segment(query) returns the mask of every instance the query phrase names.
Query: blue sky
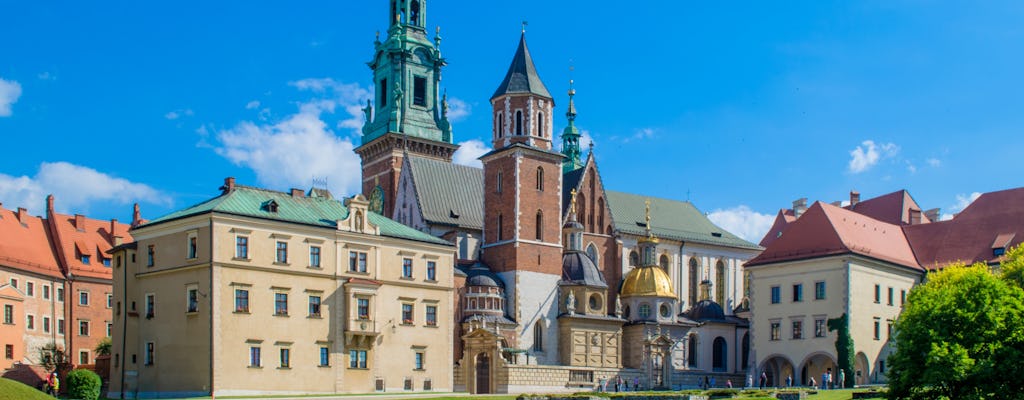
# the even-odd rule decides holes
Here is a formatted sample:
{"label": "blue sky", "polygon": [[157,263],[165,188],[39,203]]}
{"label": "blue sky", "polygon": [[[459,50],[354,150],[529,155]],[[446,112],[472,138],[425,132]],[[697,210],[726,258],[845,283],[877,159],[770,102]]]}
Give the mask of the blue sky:
{"label": "blue sky", "polygon": [[[932,1],[683,2],[524,1],[505,3],[431,0],[427,10],[428,26],[441,25],[442,51],[449,61],[442,82],[453,102],[455,140],[465,145],[458,159],[470,163],[490,138],[489,96],[501,80],[514,51],[523,19],[529,21],[527,39],[542,78],[557,100],[557,129],[564,127],[565,94],[570,76],[576,81],[577,125],[593,139],[605,185],[611,189],[692,201],[728,229],[756,241],[776,211],[798,197],[829,201],[846,199],[853,188],[867,198],[906,188],[922,206],[955,213],[977,193],[1021,186],[1024,115],[1024,2],[930,2]],[[249,2],[2,2],[0,8],[0,134],[6,150],[0,160],[0,200],[6,209],[24,207],[41,214],[46,193],[56,193],[58,209],[99,218],[130,219],[131,203],[138,202],[149,219],[214,196],[224,177],[272,188],[309,187],[313,176],[326,176],[335,194],[354,194],[359,176],[358,158],[350,151],[358,141],[358,106],[373,88],[368,67],[375,31],[387,29],[386,1]]]}

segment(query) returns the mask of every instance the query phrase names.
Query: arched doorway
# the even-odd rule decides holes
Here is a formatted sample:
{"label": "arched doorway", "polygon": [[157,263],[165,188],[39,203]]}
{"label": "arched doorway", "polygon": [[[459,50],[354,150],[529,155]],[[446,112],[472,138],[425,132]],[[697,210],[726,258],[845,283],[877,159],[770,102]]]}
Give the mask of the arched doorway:
{"label": "arched doorway", "polygon": [[860,385],[867,384],[869,381],[870,368],[869,367],[870,365],[866,356],[863,352],[858,352],[855,357],[855,363],[854,367],[855,371],[855,384]]}
{"label": "arched doorway", "polygon": [[767,377],[767,386],[774,387],[780,387],[785,385],[786,378],[792,376],[796,379],[793,363],[783,356],[779,355],[772,355],[762,363],[759,370],[764,372]]}
{"label": "arched doorway", "polygon": [[476,377],[475,394],[487,394],[491,393],[490,388],[490,363],[489,356],[485,353],[479,353],[476,358]]}
{"label": "arched doorway", "polygon": [[749,332],[744,334],[742,341],[742,355],[741,364],[738,369],[746,370],[748,367],[749,361],[750,345]]}
{"label": "arched doorway", "polygon": [[837,364],[830,354],[822,352],[818,352],[812,354],[805,358],[801,365],[799,382],[806,384],[813,377],[819,386],[822,384],[822,375],[827,372],[833,373],[833,379],[837,379],[838,375]]}
{"label": "arched doorway", "polygon": [[713,371],[727,371],[727,344],[725,339],[721,337],[716,337],[713,342]]}

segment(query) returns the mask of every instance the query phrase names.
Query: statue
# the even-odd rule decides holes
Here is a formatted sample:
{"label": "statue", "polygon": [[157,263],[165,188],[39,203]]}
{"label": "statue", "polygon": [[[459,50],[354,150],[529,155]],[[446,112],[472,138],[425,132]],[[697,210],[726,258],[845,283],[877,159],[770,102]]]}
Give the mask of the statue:
{"label": "statue", "polygon": [[363,114],[364,112],[365,123],[368,124],[372,121],[372,110],[373,112],[372,104],[370,99],[367,99],[366,106],[367,107],[362,108]]}
{"label": "statue", "polygon": [[617,318],[622,318],[623,311],[623,307],[621,302],[621,298],[617,296],[616,298],[615,305],[615,314]]}
{"label": "statue", "polygon": [[576,301],[574,293],[570,291],[567,297],[565,302],[566,310],[569,315],[575,315]]}

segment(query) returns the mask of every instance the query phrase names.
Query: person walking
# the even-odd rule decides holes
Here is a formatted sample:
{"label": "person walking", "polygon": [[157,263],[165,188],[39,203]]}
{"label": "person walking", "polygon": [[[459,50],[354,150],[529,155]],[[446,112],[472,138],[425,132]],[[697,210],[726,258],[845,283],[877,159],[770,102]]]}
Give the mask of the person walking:
{"label": "person walking", "polygon": [[817,386],[817,384],[813,376],[809,378],[808,386],[812,388],[816,388]]}
{"label": "person walking", "polygon": [[639,379],[638,377],[634,377],[633,383],[634,391],[635,392],[639,391]]}
{"label": "person walking", "polygon": [[845,389],[845,369],[840,369],[840,371],[838,377],[838,382],[839,384],[841,389]]}
{"label": "person walking", "polygon": [[765,372],[762,372],[761,376],[760,377],[759,387],[760,389],[764,389],[767,383],[767,377]]}
{"label": "person walking", "polygon": [[726,383],[726,387],[730,389],[734,388],[733,387],[733,383],[732,385],[731,379],[727,379]]}
{"label": "person walking", "polygon": [[50,385],[50,389],[52,392],[51,394],[56,398],[59,394],[60,384],[60,380],[56,372],[55,372],[51,375],[52,379]]}
{"label": "person walking", "polygon": [[793,379],[792,375],[788,375],[786,379],[786,386],[791,388]]}

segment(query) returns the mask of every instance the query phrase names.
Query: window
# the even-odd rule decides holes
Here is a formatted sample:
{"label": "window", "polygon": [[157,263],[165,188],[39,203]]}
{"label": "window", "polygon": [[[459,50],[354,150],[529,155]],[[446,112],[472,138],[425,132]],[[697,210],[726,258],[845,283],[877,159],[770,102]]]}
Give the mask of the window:
{"label": "window", "polygon": [[520,111],[516,111],[515,118],[515,134],[518,135],[522,135],[523,131],[522,126],[522,112]]}
{"label": "window", "polygon": [[19,283],[18,279],[14,278],[10,278],[10,280],[9,281],[11,286],[15,288],[18,288]]}
{"label": "window", "polygon": [[780,303],[781,299],[780,288],[779,286],[772,286],[771,289],[771,302],[772,304],[776,304]]}
{"label": "window", "polygon": [[797,321],[792,321],[792,339],[801,339],[803,338],[802,331],[802,321],[796,320]]}
{"label": "window", "polygon": [[321,266],[321,246],[310,246],[309,263],[309,267],[320,268]]}
{"label": "window", "polygon": [[437,306],[426,306],[426,324],[429,326],[437,326]]}
{"label": "window", "polygon": [[670,307],[666,304],[661,304],[659,308],[659,312],[662,318],[668,318],[670,315],[670,311],[671,313]]}
{"label": "window", "polygon": [[106,325],[106,335],[107,337],[111,337],[113,336],[112,333],[113,325],[111,322],[107,322]]}
{"label": "window", "polygon": [[781,336],[781,328],[779,322],[770,322],[770,340],[775,341],[780,340]]}
{"label": "window", "polygon": [[88,255],[82,255],[80,258],[81,263],[85,265],[90,265],[91,263],[91,257]]}
{"label": "window", "polygon": [[891,341],[893,334],[893,321],[888,319],[887,324],[887,339]]}
{"label": "window", "polygon": [[288,293],[275,293],[275,315],[280,316],[287,316],[288,312]]}
{"label": "window", "polygon": [[26,318],[26,328],[29,330],[33,330],[35,329],[34,325],[35,319],[34,320],[34,315],[27,315]]}
{"label": "window", "polygon": [[413,278],[413,260],[409,258],[403,258],[402,275],[403,278]]}
{"label": "window", "polygon": [[235,258],[244,259],[249,259],[248,244],[249,244],[248,237],[244,236],[236,236],[236,249]]}
{"label": "window", "polygon": [[51,287],[48,285],[44,285],[42,286],[43,292],[43,299],[49,300],[50,298],[51,291]]}
{"label": "window", "polygon": [[89,321],[80,320],[79,323],[79,336],[89,336],[90,327],[89,325]]}
{"label": "window", "polygon": [[[689,261],[689,304],[692,305],[697,303],[698,295],[698,273],[699,267],[697,259],[695,257],[691,257]],[[772,299],[776,299],[775,290],[773,287],[772,292]],[[777,303],[778,301],[773,300],[772,303]]]}
{"label": "window", "polygon": [[102,258],[102,262],[105,267],[110,267],[111,265],[111,259],[107,258]]}
{"label": "window", "polygon": [[43,330],[45,333],[49,333],[51,329],[50,325],[51,321],[50,317],[44,316],[42,321],[43,325]]}
{"label": "window", "polygon": [[197,238],[194,233],[189,235],[188,239],[188,243],[187,258],[189,259],[193,259],[197,257]]}
{"label": "window", "polygon": [[540,352],[544,350],[543,341],[543,321],[539,319],[534,323],[533,334],[533,351]]}
{"label": "window", "polygon": [[155,359],[155,342],[146,342],[146,351],[144,357],[144,365],[154,365]]}
{"label": "window", "polygon": [[413,324],[413,304],[402,304],[402,324]]}
{"label": "window", "polygon": [[89,352],[86,350],[81,350],[79,353],[79,365],[85,365],[89,364],[90,356],[89,357]]}
{"label": "window", "polygon": [[542,211],[538,210],[535,219],[535,233],[537,241],[543,241],[543,215]]}
{"label": "window", "polygon": [[147,266],[150,267],[154,266],[155,262],[155,249],[154,245],[149,245],[147,248]]}
{"label": "window", "polygon": [[60,336],[65,334],[65,328],[64,319],[58,319],[57,322],[57,332]]}
{"label": "window", "polygon": [[31,297],[34,296],[34,286],[35,288],[34,282],[28,281],[30,282],[26,282],[26,295]]}
{"label": "window", "polygon": [[198,312],[198,288],[192,287],[187,289],[187,313],[193,313]]}
{"label": "window", "polygon": [[319,367],[326,367],[330,365],[329,360],[329,348],[326,346],[319,346]]}
{"label": "window", "polygon": [[422,352],[415,352],[414,355],[414,369],[417,370],[423,370],[424,368],[424,353]]}
{"label": "window", "polygon": [[690,367],[697,367],[697,336],[694,334],[690,334],[688,340],[688,358],[687,362]]}
{"label": "window", "polygon": [[84,291],[80,291],[82,292],[79,292],[79,305],[84,306],[88,306],[89,304],[89,293]]}
{"label": "window", "polygon": [[109,293],[107,293],[106,296],[106,308],[113,308],[113,294]]}
{"label": "window", "polygon": [[146,294],[146,318],[153,318],[155,315],[155,294]]}
{"label": "window", "polygon": [[62,302],[64,301],[64,289],[59,287],[57,288],[56,289],[56,293],[57,301]]}
{"label": "window", "polygon": [[366,350],[350,350],[349,355],[350,358],[349,363],[349,368],[367,369],[367,354]]}
{"label": "window", "polygon": [[283,263],[287,263],[288,257],[288,243],[283,241],[276,241],[276,255],[275,262],[285,264]]}
{"label": "window", "polygon": [[501,214],[498,215],[497,224],[497,240],[500,241],[504,238],[502,236],[503,232],[503,218]]}
{"label": "window", "polygon": [[249,352],[250,358],[249,363],[249,367],[257,368],[261,367],[261,348],[258,346],[250,346]]}
{"label": "window", "polygon": [[644,303],[639,306],[638,312],[640,318],[645,318],[643,319],[649,318],[651,312],[650,305],[646,303]]}
{"label": "window", "polygon": [[387,106],[388,102],[388,82],[386,78],[380,81],[380,86],[378,87],[379,91],[379,99],[378,101],[379,107],[383,108]]}
{"label": "window", "polygon": [[825,282],[821,281],[822,282],[815,282],[815,300],[822,300],[826,298],[826,286]]}
{"label": "window", "polygon": [[14,306],[9,304],[4,304],[3,324],[14,324]]}
{"label": "window", "polygon": [[803,285],[801,284],[794,284],[793,287],[793,302],[802,302],[803,300],[803,295],[802,291]]}
{"label": "window", "polygon": [[359,252],[351,251],[350,256],[349,271],[356,272],[367,272],[367,253],[363,252]]}
{"label": "window", "polygon": [[503,137],[504,131],[504,119],[503,114],[499,112],[497,115],[497,135],[495,135],[499,138]]}
{"label": "window", "polygon": [[891,306],[894,305],[894,290],[892,287],[888,287],[887,297],[888,301],[887,304]]}
{"label": "window", "polygon": [[878,372],[882,374],[886,373],[885,372],[885,361],[883,360],[879,360],[878,363]]}
{"label": "window", "polygon": [[538,167],[536,173],[536,189],[540,191],[544,191],[544,171],[542,167]]}
{"label": "window", "polygon": [[10,344],[6,344],[8,345],[5,345],[5,359],[6,359],[10,360],[14,358],[14,346]]}
{"label": "window", "polygon": [[309,317],[321,317],[321,297],[318,295],[314,296],[312,294],[309,298]]}
{"label": "window", "polygon": [[726,287],[725,274],[726,269],[725,265],[723,261],[719,260],[716,264],[715,271],[715,283],[716,295],[715,300],[721,304],[725,304]]}
{"label": "window", "polygon": [[359,319],[369,319],[369,299],[363,298],[359,298],[357,301],[357,314]]}
{"label": "window", "polygon": [[545,137],[544,124],[543,126],[544,119],[544,115],[542,112],[538,112],[537,117],[537,131],[536,135],[541,137]]}
{"label": "window", "polygon": [[901,307],[905,304],[906,300],[906,294],[907,294],[905,289],[901,289],[900,294],[900,305]]}
{"label": "window", "polygon": [[880,340],[880,320],[876,319],[874,321],[874,339],[876,340]]}
{"label": "window", "polygon": [[501,194],[502,190],[502,173],[499,171],[496,176],[496,192]]}
{"label": "window", "polygon": [[427,261],[427,280],[432,281],[436,281],[436,262],[434,261]]}
{"label": "window", "polygon": [[413,100],[413,104],[417,106],[426,107],[426,80],[424,77],[420,77],[416,76],[418,77],[414,77]]}
{"label": "window", "polygon": [[881,292],[880,285],[876,284],[875,286],[874,284],[874,301],[876,304],[880,304],[881,300]]}
{"label": "window", "polygon": [[827,327],[825,319],[820,318],[815,320],[815,337],[825,337],[827,334]]}
{"label": "window", "polygon": [[280,368],[290,368],[290,348],[281,348],[279,352],[280,354]]}
{"label": "window", "polygon": [[244,289],[235,289],[235,312],[245,313],[249,313],[249,291]]}

